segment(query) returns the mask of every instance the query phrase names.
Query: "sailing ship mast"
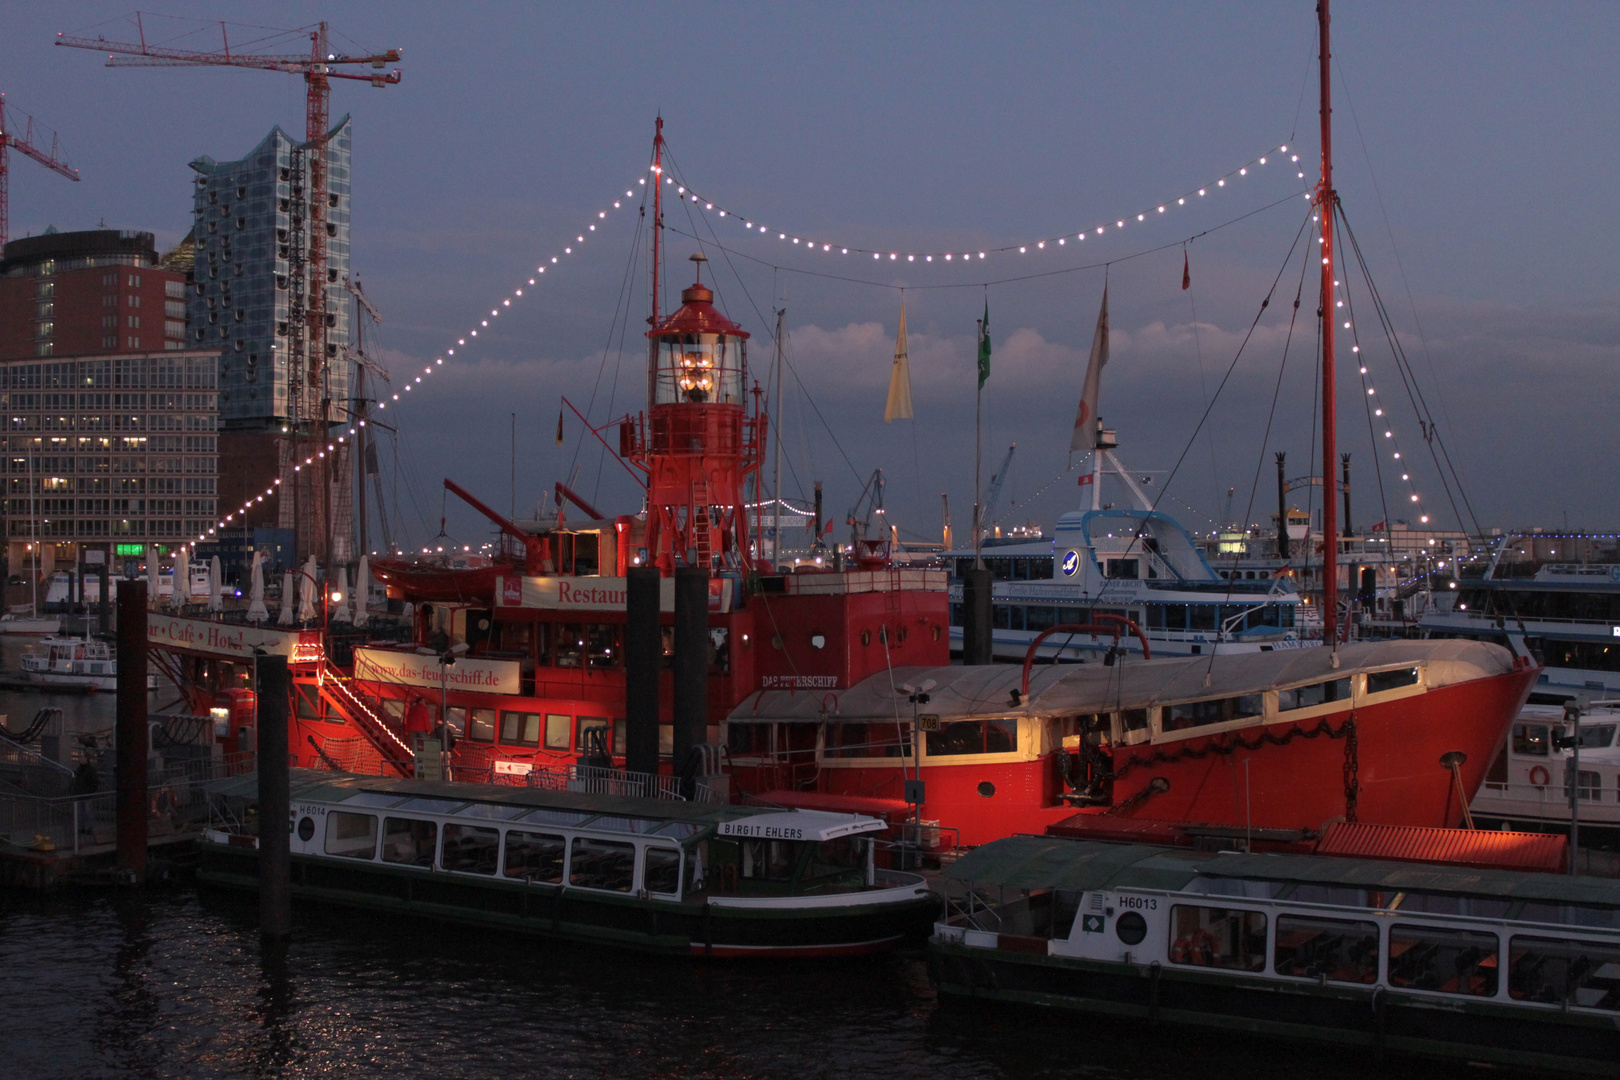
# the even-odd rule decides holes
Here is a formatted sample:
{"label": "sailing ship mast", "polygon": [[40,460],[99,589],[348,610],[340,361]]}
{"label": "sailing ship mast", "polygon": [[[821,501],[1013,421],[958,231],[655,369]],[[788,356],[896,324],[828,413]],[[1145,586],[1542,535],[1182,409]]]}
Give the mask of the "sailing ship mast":
{"label": "sailing ship mast", "polygon": [[1321,155],[1321,176],[1315,199],[1320,218],[1322,258],[1319,318],[1322,326],[1322,415],[1323,419],[1322,472],[1324,479],[1323,526],[1324,543],[1322,609],[1324,644],[1337,648],[1338,559],[1338,525],[1337,502],[1331,485],[1337,461],[1333,287],[1334,283],[1333,223],[1337,197],[1332,185],[1329,8],[1329,0],[1318,0]]}

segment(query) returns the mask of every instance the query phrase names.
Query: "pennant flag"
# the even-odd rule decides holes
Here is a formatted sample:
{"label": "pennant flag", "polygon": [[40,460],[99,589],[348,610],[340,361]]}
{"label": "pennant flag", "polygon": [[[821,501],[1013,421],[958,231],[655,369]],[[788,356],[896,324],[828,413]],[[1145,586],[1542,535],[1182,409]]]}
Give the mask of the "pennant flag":
{"label": "pennant flag", "polygon": [[1188,290],[1190,286],[1190,265],[1188,261],[1188,256],[1184,249],[1184,269],[1181,287],[1183,291]]}
{"label": "pennant flag", "polygon": [[1101,370],[1107,363],[1109,352],[1108,293],[1105,285],[1081,397],[1071,438],[1071,450],[1096,450],[1096,424]]}
{"label": "pennant flag", "polygon": [[899,418],[914,419],[912,403],[904,298],[902,303],[890,384],[884,418],[887,423]]}
{"label": "pennant flag", "polygon": [[562,445],[564,441],[564,416],[563,411],[560,407],[555,441],[557,445]]}
{"label": "pennant flag", "polygon": [[990,361],[992,350],[989,328],[988,309],[988,304],[986,300],[983,319],[979,327],[978,354],[978,386],[981,391],[990,374]]}

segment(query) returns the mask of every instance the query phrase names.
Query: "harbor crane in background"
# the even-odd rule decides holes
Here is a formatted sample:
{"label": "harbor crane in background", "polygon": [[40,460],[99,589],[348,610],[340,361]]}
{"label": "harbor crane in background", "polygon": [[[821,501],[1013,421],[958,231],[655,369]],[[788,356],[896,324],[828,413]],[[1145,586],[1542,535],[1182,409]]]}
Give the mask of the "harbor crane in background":
{"label": "harbor crane in background", "polygon": [[[4,96],[0,93],[0,250],[9,236],[8,156],[11,147],[75,183],[81,179],[77,171],[62,160],[57,132],[50,132],[51,149],[47,152],[37,146],[33,117],[25,113],[21,114],[25,119],[21,125],[22,134],[18,135],[8,119]],[[43,142],[43,130],[39,138]]]}
{"label": "harbor crane in background", "polygon": [[1017,444],[1012,444],[997,471],[992,475],[984,501],[984,506],[981,516],[983,535],[987,537],[993,534],[998,519],[993,515],[1010,472]]}

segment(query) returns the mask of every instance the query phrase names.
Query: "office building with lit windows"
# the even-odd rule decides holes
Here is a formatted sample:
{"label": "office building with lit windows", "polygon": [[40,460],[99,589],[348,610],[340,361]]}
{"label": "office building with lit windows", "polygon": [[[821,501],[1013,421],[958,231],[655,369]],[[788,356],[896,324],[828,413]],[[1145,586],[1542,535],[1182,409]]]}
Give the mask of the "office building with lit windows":
{"label": "office building with lit windows", "polygon": [[43,568],[107,561],[117,568],[139,560],[146,544],[168,549],[212,528],[218,515],[217,350],[163,350],[79,356],[50,356],[0,362],[0,404],[6,420],[4,525],[10,573],[17,574],[32,563],[32,543],[41,544]]}
{"label": "office building with lit windows", "polygon": [[161,267],[153,233],[105,230],[62,233],[53,231],[8,242],[0,259],[0,361],[25,358],[69,357],[186,349],[186,274]]}

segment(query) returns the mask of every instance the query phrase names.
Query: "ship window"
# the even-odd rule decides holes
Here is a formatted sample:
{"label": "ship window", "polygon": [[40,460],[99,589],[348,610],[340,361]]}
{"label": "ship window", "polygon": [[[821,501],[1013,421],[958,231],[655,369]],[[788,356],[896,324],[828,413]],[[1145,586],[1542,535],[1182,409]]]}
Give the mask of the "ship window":
{"label": "ship window", "polygon": [[1189,629],[1195,631],[1212,631],[1215,627],[1216,606],[1205,604],[1192,604],[1188,606],[1189,616]]}
{"label": "ship window", "polygon": [[[593,748],[589,746],[589,732],[595,730],[605,730],[611,726],[607,717],[580,717],[574,748],[577,752],[585,752]],[[611,736],[605,733],[601,737],[604,741],[604,747],[610,753],[616,752],[617,748],[610,745]],[[550,717],[548,717],[547,741],[550,745]]]}
{"label": "ship window", "polygon": [[437,823],[427,820],[389,817],[385,819],[383,834],[382,855],[383,862],[426,867],[432,867],[437,836]]}
{"label": "ship window", "polygon": [[[828,723],[826,735],[826,756],[834,758],[906,757],[910,755],[909,724],[903,732],[900,724],[891,721],[876,723]],[[981,752],[976,750],[959,752]]]}
{"label": "ship window", "polygon": [[741,756],[769,756],[771,752],[771,741],[772,725],[767,723],[741,723],[733,721],[728,723],[727,732],[727,753],[734,758]]}
{"label": "ship window", "polygon": [[1171,910],[1171,940],[1169,958],[1172,963],[1247,971],[1263,971],[1265,966],[1267,920],[1264,913],[1202,906],[1176,905]]}
{"label": "ship window", "polygon": [[677,848],[647,847],[644,853],[643,886],[649,893],[673,895],[679,892],[681,853]]}
{"label": "ship window", "polygon": [[633,884],[635,860],[635,845],[628,843],[579,837],[574,840],[570,859],[569,882],[571,886],[620,892],[631,892]]}
{"label": "ship window", "polygon": [[1364,907],[1382,909],[1394,901],[1400,894],[1378,890],[1366,890],[1351,887],[1311,884],[1300,884],[1286,898],[1301,903],[1321,904],[1342,907]]}
{"label": "ship window", "polygon": [[1512,750],[1515,755],[1547,757],[1550,751],[1549,729],[1546,725],[1516,724],[1513,729]]}
{"label": "ship window", "polygon": [[1372,694],[1417,684],[1419,680],[1419,669],[1415,667],[1368,673],[1367,678],[1367,693]]}
{"label": "ship window", "polygon": [[559,835],[530,833],[512,830],[506,833],[504,875],[510,878],[523,878],[545,883],[562,884],[566,839]]}
{"label": "ship window", "polygon": [[742,861],[741,876],[746,879],[785,882],[791,880],[797,845],[785,841],[747,840],[740,843]]}
{"label": "ship window", "polygon": [[488,875],[495,875],[499,851],[499,830],[452,823],[446,823],[440,864],[443,870]]}
{"label": "ship window", "polygon": [[1473,996],[1490,997],[1496,994],[1498,970],[1497,963],[1498,942],[1495,934],[1434,927],[1398,925],[1391,928],[1389,947],[1389,984],[1397,987]]}
{"label": "ship window", "polygon": [[1113,579],[1137,579],[1139,575],[1139,560],[1134,558],[1124,559],[1111,558],[1106,560],[1106,577]]}
{"label": "ship window", "polygon": [[539,714],[513,711],[503,711],[501,715],[501,727],[500,740],[502,744],[520,746],[535,747],[539,746]]}
{"label": "ship window", "polygon": [[959,755],[1015,752],[1017,748],[1017,721],[1013,719],[988,719],[949,722],[941,725],[939,730],[925,733],[927,754],[932,757]]}
{"label": "ship window", "polygon": [[561,624],[556,627],[554,665],[558,667],[579,667],[585,644],[585,627],[580,624]]}
{"label": "ship window", "polygon": [[1347,677],[1318,683],[1286,689],[1279,691],[1279,711],[1287,711],[1312,707],[1335,701],[1348,699],[1350,695],[1350,679]]}
{"label": "ship window", "polygon": [[1258,694],[1175,704],[1165,707],[1163,717],[1163,730],[1174,731],[1243,719],[1261,715],[1264,699]]}
{"label": "ship window", "polygon": [[1127,709],[1118,713],[1120,728],[1120,742],[1125,745],[1131,745],[1147,740],[1151,721],[1148,709]]}
{"label": "ship window", "polygon": [[1376,924],[1283,914],[1278,916],[1274,971],[1281,975],[1324,979],[1337,982],[1372,984],[1377,981],[1378,969],[1379,930]]}
{"label": "ship window", "polygon": [[1041,605],[1028,605],[1025,609],[1025,617],[1024,628],[1029,631],[1044,631],[1059,623],[1058,609],[1051,606]]}
{"label": "ship window", "polygon": [[470,740],[478,742],[493,742],[495,735],[495,710],[484,708],[474,708],[469,710],[469,726],[467,732],[467,736]]}
{"label": "ship window", "polygon": [[1620,1012],[1620,945],[1567,939],[1560,940],[1514,936],[1510,941],[1509,994],[1512,998],[1548,1004],[1562,1004]]}
{"label": "ship window", "polygon": [[1504,919],[1513,904],[1512,900],[1441,893],[1414,893],[1408,892],[1401,897],[1398,908],[1402,912],[1420,912],[1443,915],[1455,915],[1494,919]]}
{"label": "ship window", "polygon": [[1600,749],[1609,747],[1613,740],[1616,729],[1616,724],[1604,724],[1600,725],[1585,725],[1581,727],[1579,744],[1581,749]]}
{"label": "ship window", "polygon": [[375,856],[377,834],[377,818],[372,815],[332,811],[327,814],[326,833],[324,851],[329,855],[372,860]]}
{"label": "ship window", "polygon": [[572,731],[572,717],[567,714],[547,714],[546,720],[545,744],[547,749],[567,751],[570,746]]}

